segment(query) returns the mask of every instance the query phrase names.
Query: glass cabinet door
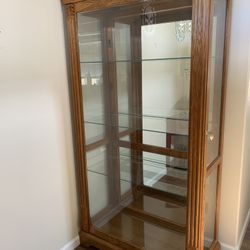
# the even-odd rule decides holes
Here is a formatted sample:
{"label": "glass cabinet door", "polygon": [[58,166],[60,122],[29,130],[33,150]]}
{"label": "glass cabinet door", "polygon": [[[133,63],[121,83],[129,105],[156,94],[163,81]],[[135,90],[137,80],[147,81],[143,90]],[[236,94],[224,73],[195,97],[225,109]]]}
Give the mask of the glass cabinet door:
{"label": "glass cabinet door", "polygon": [[107,236],[112,239],[121,241],[125,248],[129,245],[139,249],[153,250],[174,249],[185,249],[187,182],[188,170],[189,108],[192,16],[192,1],[161,0],[163,1],[148,1],[127,6],[107,9],[94,12],[78,13],[77,18],[79,51],[80,55],[82,94],[83,101],[89,204],[92,233],[101,237]]}
{"label": "glass cabinet door", "polygon": [[221,124],[222,93],[223,75],[224,47],[225,39],[226,10],[227,6],[227,0],[214,0],[212,26],[212,42],[210,58],[210,63],[209,86],[210,91],[209,100],[208,126],[207,157],[207,170],[205,202],[205,247],[210,247],[217,236],[215,232],[218,226],[216,222],[217,218],[217,210],[218,182],[220,177],[221,171],[220,163],[215,163],[220,154]]}

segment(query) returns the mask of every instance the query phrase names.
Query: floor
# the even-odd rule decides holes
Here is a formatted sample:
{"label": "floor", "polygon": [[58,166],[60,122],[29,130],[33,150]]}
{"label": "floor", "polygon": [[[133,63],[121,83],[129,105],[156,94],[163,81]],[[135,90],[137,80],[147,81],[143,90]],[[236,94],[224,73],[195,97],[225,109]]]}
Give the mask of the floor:
{"label": "floor", "polygon": [[[241,247],[241,250],[250,250],[250,224],[249,224],[246,234]],[[94,250],[89,248],[90,249],[88,249],[80,247],[79,247],[76,249],[74,250]]]}
{"label": "floor", "polygon": [[250,224],[249,224],[246,234],[241,247],[241,250],[250,250]]}

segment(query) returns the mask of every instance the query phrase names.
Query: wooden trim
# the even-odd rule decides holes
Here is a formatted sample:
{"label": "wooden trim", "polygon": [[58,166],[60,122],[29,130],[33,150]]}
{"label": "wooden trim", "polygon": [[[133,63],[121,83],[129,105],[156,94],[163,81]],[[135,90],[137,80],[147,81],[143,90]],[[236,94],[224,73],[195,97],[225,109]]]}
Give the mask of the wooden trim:
{"label": "wooden trim", "polygon": [[178,151],[176,150],[170,149],[154,146],[149,145],[145,144],[139,144],[137,145],[136,145],[135,149],[141,151],[151,152],[152,153],[164,155],[171,156],[178,158],[187,159],[187,152]]}
{"label": "wooden trim", "polygon": [[208,177],[214,170],[221,162],[221,157],[219,156],[207,167],[206,172],[206,177]]}
{"label": "wooden trim", "polygon": [[208,109],[208,74],[211,34],[210,30],[211,10],[211,0],[193,0],[192,34],[192,50],[191,54],[192,58],[191,65],[190,107],[189,138],[189,155],[188,164],[189,168],[188,179],[188,197],[187,226],[186,249],[204,249],[204,196],[205,194],[204,189],[206,174],[206,157],[207,137],[206,133],[207,129]]}
{"label": "wooden trim", "polygon": [[216,206],[215,217],[214,234],[214,239],[217,240],[218,240],[219,232],[219,227],[220,211],[221,193],[221,182],[222,170],[222,166],[220,163],[217,167],[217,179],[216,196]]}
{"label": "wooden trim", "polygon": [[181,196],[170,193],[168,193],[164,191],[156,189],[153,188],[148,186],[143,185],[138,187],[137,186],[138,191],[139,191],[150,196],[161,200],[164,201],[171,203],[175,204],[173,205],[182,206],[180,207],[186,206],[186,198]]}
{"label": "wooden trim", "polygon": [[210,247],[209,250],[220,250],[221,248],[220,244],[218,240],[215,240]]}
{"label": "wooden trim", "polygon": [[86,145],[86,149],[87,153],[89,151],[91,151],[97,148],[108,144],[110,141],[108,138],[104,138],[104,139],[98,141],[90,144]]}
{"label": "wooden trim", "polygon": [[[117,249],[114,247],[121,247],[121,250],[125,250],[123,249],[130,250],[144,250],[134,245],[126,243],[124,240],[118,238],[100,231],[93,228],[90,229],[91,233],[95,235],[101,239],[110,243],[113,244],[111,249]],[[99,249],[106,250],[105,248],[101,248]],[[96,246],[96,244],[93,245]]]}
{"label": "wooden trim", "polygon": [[134,131],[133,129],[129,129],[124,131],[119,132],[119,138],[120,138],[131,135]]}
{"label": "wooden trim", "polygon": [[116,246],[111,243],[110,243],[107,241],[93,235],[85,232],[83,231],[81,231],[80,234],[80,238],[81,246],[85,247],[89,247],[94,246],[100,249],[107,250],[123,250],[123,248]]}
{"label": "wooden trim", "polygon": [[119,147],[116,143],[119,139],[119,129],[118,124],[119,126],[118,116],[112,117],[112,114],[118,114],[118,103],[117,80],[117,75],[115,59],[116,57],[115,52],[113,32],[114,26],[114,22],[111,18],[105,21],[106,24],[105,29],[105,33],[104,44],[106,52],[106,56],[105,60],[109,65],[106,69],[108,76],[108,82],[105,84],[107,96],[106,102],[109,104],[108,110],[110,115],[109,120],[112,121],[112,127],[110,127],[108,136],[109,136],[111,142],[108,148],[108,155],[112,157],[107,167],[109,172],[109,182],[110,186],[109,193],[109,198],[110,202],[114,203],[115,207],[119,203],[121,198],[120,196],[121,192],[120,181],[120,160]]}
{"label": "wooden trim", "polygon": [[80,75],[79,57],[77,41],[76,39],[78,34],[77,29],[76,21],[75,9],[73,5],[69,5],[65,7],[66,21],[68,33],[68,46],[70,66],[70,78],[71,104],[71,110],[73,117],[74,138],[75,144],[75,155],[77,170],[79,176],[78,183],[80,194],[80,203],[81,225],[81,229],[89,233],[90,226],[89,216],[88,186],[87,178],[86,159],[85,155],[86,150],[85,146],[85,133],[84,129],[82,125],[84,121],[83,109],[82,94]]}
{"label": "wooden trim", "polygon": [[[132,59],[131,68],[132,84],[131,89],[131,107],[130,107],[132,114],[136,114],[136,116],[132,116],[132,127],[135,132],[131,134],[130,141],[134,144],[142,143],[143,139],[142,129],[143,128],[142,121],[142,72],[141,55],[141,27],[140,18],[136,17],[138,18],[133,19],[133,23],[131,26],[131,61]],[[138,194],[137,190],[137,186],[143,184],[143,165],[141,160],[144,152],[133,149],[132,148],[131,153],[135,159],[132,163],[132,171],[133,193],[136,199]]]}
{"label": "wooden trim", "polygon": [[173,185],[180,187],[186,188],[187,186],[187,181],[186,179],[182,179],[177,177],[175,177],[168,175],[166,175],[162,177],[159,181],[160,182],[162,182]]}
{"label": "wooden trim", "polygon": [[171,12],[168,13],[168,10],[162,11],[164,12],[159,12],[157,15],[157,24],[169,22],[172,22],[184,20],[191,20],[192,16],[192,6],[185,6],[183,7],[178,7],[174,9],[170,9],[169,8],[169,12],[171,10]]}
{"label": "wooden trim", "polygon": [[67,4],[73,4],[81,1],[83,0],[61,0],[62,4],[66,5]]}
{"label": "wooden trim", "polygon": [[[101,8],[101,9],[105,8],[109,8],[115,6],[125,5],[132,4],[140,3],[143,1],[141,0],[61,0],[62,4],[66,5],[69,4],[74,4],[78,3],[83,5],[87,3],[88,9],[93,10],[96,8]],[[187,6],[191,6],[192,2],[191,0],[184,0],[180,1],[180,0],[178,1],[182,3],[186,3]],[[94,6],[94,4],[95,6],[98,2],[99,6],[97,7]],[[91,4],[94,7],[91,8]]]}
{"label": "wooden trim", "polygon": [[163,155],[177,157],[175,158],[187,159],[188,152],[179,151],[171,149],[155,146],[144,144],[136,143],[132,143],[124,141],[119,141],[119,146],[121,147],[130,148],[139,151],[143,151],[158,154]]}
{"label": "wooden trim", "polygon": [[[62,4],[66,5],[69,4],[75,4],[77,3],[82,5],[86,5],[86,9],[87,8],[92,11],[93,11],[100,8],[101,9],[105,8],[112,7],[115,5],[121,5],[133,3],[138,3],[141,1],[139,0],[110,0],[112,1],[106,0],[61,0]],[[99,6],[94,6],[97,5]]]}
{"label": "wooden trim", "polygon": [[123,212],[143,220],[143,221],[147,221],[150,223],[155,224],[158,226],[160,226],[167,229],[176,231],[181,233],[185,233],[186,232],[186,228],[185,225],[182,225],[169,220],[168,220],[156,215],[153,215],[143,210],[131,206],[124,208]]}
{"label": "wooden trim", "polygon": [[[108,144],[109,142],[110,144],[110,140],[109,138],[106,138],[102,139],[93,143],[86,145],[86,149],[87,153],[89,151],[91,151],[97,148]],[[119,138],[121,138],[125,136],[129,135],[134,131],[130,130],[124,130],[126,131],[119,132]]]}
{"label": "wooden trim", "polygon": [[[76,8],[76,12],[87,12],[92,11],[90,12],[106,9],[104,10],[109,9],[113,7],[125,7],[134,4],[134,7],[138,7],[135,11],[141,10],[141,6],[144,2],[141,0],[85,0],[83,1],[78,1],[74,3]],[[175,10],[182,9],[192,6],[192,0],[181,0],[175,1],[173,0],[165,2],[163,0],[155,3],[154,4],[156,11],[161,10],[164,8],[164,11],[171,11]],[[69,0],[61,0],[64,1],[71,1]],[[75,1],[77,0],[72,0]]]}
{"label": "wooden trim", "polygon": [[104,9],[108,9],[109,8],[123,6],[131,4],[136,4],[142,2],[139,0],[85,0],[83,1],[79,1],[75,4],[77,13],[78,12],[84,12],[91,11],[91,12]]}

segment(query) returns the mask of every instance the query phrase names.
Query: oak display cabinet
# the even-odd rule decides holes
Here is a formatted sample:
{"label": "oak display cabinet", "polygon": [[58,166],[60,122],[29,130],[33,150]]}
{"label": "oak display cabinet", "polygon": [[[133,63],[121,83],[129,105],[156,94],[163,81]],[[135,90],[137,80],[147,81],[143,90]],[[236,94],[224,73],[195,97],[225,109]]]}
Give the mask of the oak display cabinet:
{"label": "oak display cabinet", "polygon": [[70,72],[70,84],[76,160],[79,189],[81,224],[80,238],[82,246],[92,246],[102,250],[111,249],[155,250],[172,249],[219,249],[218,234],[218,222],[222,160],[221,156],[223,133],[227,53],[230,1],[223,0],[73,0],[62,0],[64,6],[67,29]]}

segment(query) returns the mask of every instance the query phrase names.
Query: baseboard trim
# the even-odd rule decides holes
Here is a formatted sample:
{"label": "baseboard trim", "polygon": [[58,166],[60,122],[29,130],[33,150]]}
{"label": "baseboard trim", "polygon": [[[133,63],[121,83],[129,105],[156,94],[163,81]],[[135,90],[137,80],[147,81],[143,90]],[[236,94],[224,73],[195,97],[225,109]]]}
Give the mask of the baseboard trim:
{"label": "baseboard trim", "polygon": [[244,237],[246,233],[247,229],[250,219],[250,208],[249,210],[243,226],[239,239],[238,245],[237,246],[237,250],[240,250],[242,244],[244,239]]}
{"label": "baseboard trim", "polygon": [[236,247],[229,245],[228,245],[224,243],[220,243],[221,245],[221,250],[236,250]]}
{"label": "baseboard trim", "polygon": [[235,246],[228,245],[223,243],[221,243],[221,250],[240,250],[241,246],[243,242],[244,238],[248,225],[250,221],[250,208],[249,210],[245,220],[241,233],[239,239],[238,244]]}
{"label": "baseboard trim", "polygon": [[60,249],[61,250],[73,250],[80,245],[80,239],[78,235],[77,237],[76,237],[69,242]]}

